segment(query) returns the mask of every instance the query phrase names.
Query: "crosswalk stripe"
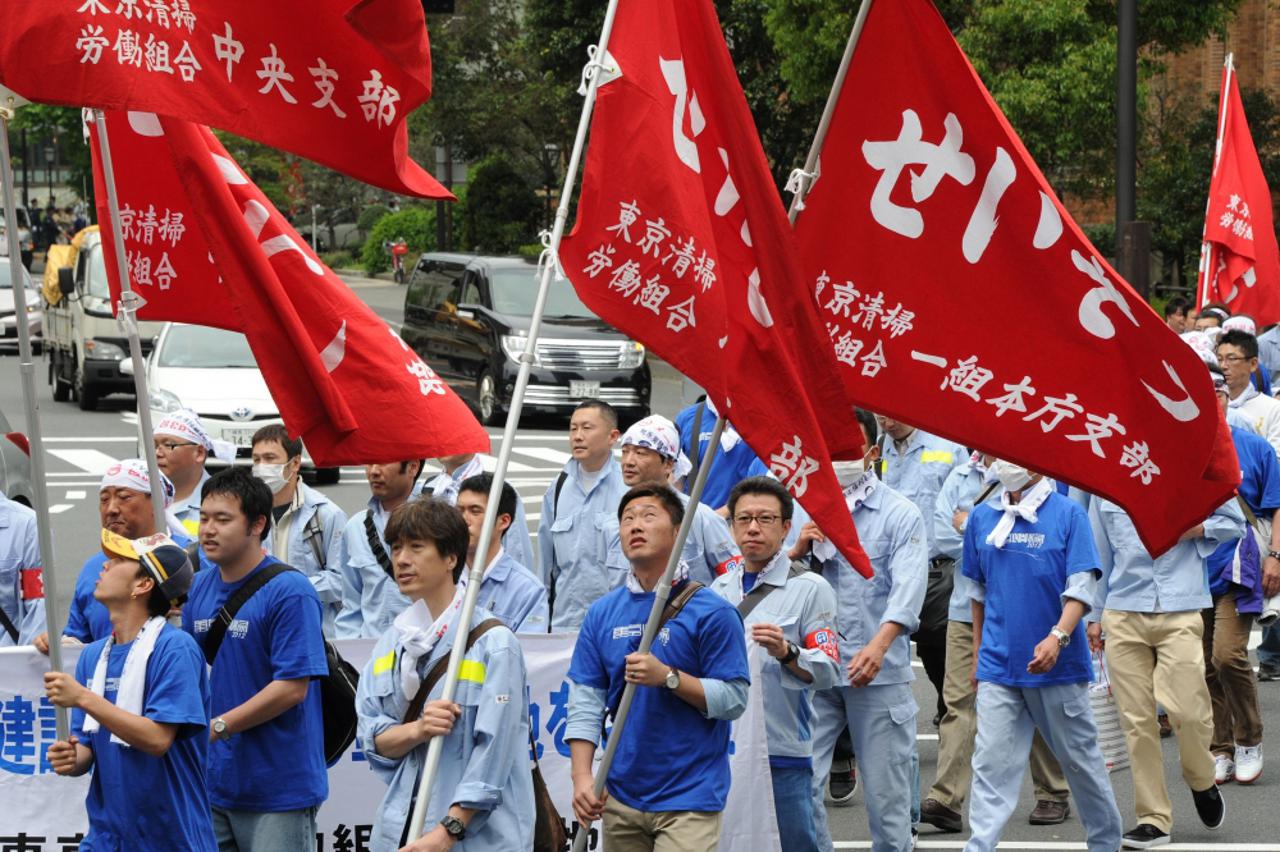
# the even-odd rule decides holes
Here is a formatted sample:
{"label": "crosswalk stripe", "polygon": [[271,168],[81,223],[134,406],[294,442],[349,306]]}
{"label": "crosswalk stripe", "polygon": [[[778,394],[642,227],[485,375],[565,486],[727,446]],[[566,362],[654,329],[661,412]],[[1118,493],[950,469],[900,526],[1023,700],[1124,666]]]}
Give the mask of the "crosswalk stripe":
{"label": "crosswalk stripe", "polygon": [[513,452],[550,462],[561,466],[572,458],[571,454],[562,451],[544,447],[522,447],[517,445]]}
{"label": "crosswalk stripe", "polygon": [[49,453],[69,464],[80,469],[81,473],[76,474],[82,476],[84,472],[101,476],[109,467],[118,460],[98,450],[88,449],[50,449]]}

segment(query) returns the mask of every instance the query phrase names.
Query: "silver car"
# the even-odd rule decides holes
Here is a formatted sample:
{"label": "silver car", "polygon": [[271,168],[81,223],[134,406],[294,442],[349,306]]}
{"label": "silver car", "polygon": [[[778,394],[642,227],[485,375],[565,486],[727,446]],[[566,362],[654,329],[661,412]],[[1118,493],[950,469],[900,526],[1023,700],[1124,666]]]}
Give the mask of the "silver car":
{"label": "silver car", "polygon": [[0,489],[7,497],[30,507],[34,504],[30,465],[30,450],[27,438],[24,433],[13,430],[4,414],[0,411]]}
{"label": "silver car", "polygon": [[[15,295],[12,288],[9,257],[0,256],[0,341],[17,349],[18,332]],[[24,267],[21,271],[27,304],[28,326],[32,339],[33,350],[39,351],[43,319],[43,298],[39,289],[34,286],[31,278]]]}

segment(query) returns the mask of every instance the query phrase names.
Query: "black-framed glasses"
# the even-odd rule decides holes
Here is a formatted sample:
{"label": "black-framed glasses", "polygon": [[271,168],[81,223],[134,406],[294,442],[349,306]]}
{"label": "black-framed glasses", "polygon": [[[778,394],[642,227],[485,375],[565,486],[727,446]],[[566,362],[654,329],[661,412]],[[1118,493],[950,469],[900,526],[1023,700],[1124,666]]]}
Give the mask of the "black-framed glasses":
{"label": "black-framed glasses", "polygon": [[167,452],[172,452],[181,447],[194,446],[199,446],[195,442],[189,442],[160,441],[155,444],[157,450],[163,449]]}
{"label": "black-framed glasses", "polygon": [[742,514],[738,514],[733,517],[734,523],[741,527],[747,528],[753,523],[757,523],[762,528],[770,527],[777,523],[781,520],[781,516],[775,514],[763,513],[758,515]]}

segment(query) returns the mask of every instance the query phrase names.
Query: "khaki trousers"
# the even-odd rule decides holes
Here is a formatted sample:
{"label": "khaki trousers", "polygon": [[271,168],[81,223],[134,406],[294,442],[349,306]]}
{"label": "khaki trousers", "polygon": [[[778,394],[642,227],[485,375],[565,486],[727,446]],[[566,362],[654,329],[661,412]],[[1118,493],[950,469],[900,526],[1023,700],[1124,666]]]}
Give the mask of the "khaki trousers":
{"label": "khaki trousers", "polygon": [[606,801],[603,817],[603,829],[606,847],[611,852],[716,852],[718,845],[722,813],[718,812],[643,812],[621,803],[613,796]]}
{"label": "khaki trousers", "polygon": [[1234,758],[1234,746],[1252,747],[1261,744],[1263,730],[1255,677],[1248,655],[1248,641],[1254,618],[1253,614],[1239,614],[1236,605],[1236,591],[1230,591],[1214,599],[1214,607],[1202,611],[1204,626],[1204,654],[1206,662],[1206,679],[1211,700],[1213,720],[1212,752]]}
{"label": "khaki trousers", "polygon": [[1112,689],[1119,711],[1131,762],[1137,822],[1148,823],[1167,833],[1172,831],[1172,807],[1166,786],[1155,705],[1161,704],[1166,712],[1178,740],[1183,778],[1193,791],[1205,790],[1215,785],[1214,764],[1210,749],[1213,727],[1211,706],[1205,675],[1203,646],[1204,624],[1200,611],[1172,613],[1140,613],[1106,609],[1101,622],[1106,641],[1106,655]]}
{"label": "khaki trousers", "polygon": [[[947,707],[939,727],[939,748],[936,778],[927,795],[953,811],[962,812],[970,789],[972,774],[972,763],[977,727],[975,707],[976,695],[971,678],[973,661],[972,644],[973,628],[971,624],[954,620],[948,622],[943,699]],[[1062,769],[1037,729],[1033,739],[1029,763],[1037,801],[1067,802],[1069,795],[1069,788]]]}

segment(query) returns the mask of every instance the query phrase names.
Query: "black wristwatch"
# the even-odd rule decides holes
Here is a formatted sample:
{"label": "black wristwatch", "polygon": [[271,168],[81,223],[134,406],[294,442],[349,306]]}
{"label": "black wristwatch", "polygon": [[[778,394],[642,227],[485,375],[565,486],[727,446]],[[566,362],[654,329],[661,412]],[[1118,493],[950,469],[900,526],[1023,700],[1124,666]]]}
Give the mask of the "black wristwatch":
{"label": "black wristwatch", "polygon": [[466,835],[466,826],[460,819],[451,815],[447,815],[440,820],[440,824],[444,827],[448,835],[456,841],[460,841],[464,839]]}
{"label": "black wristwatch", "polygon": [[784,666],[789,665],[795,661],[800,656],[800,648],[794,643],[788,641],[788,651],[786,655],[780,659],[780,663]]}

